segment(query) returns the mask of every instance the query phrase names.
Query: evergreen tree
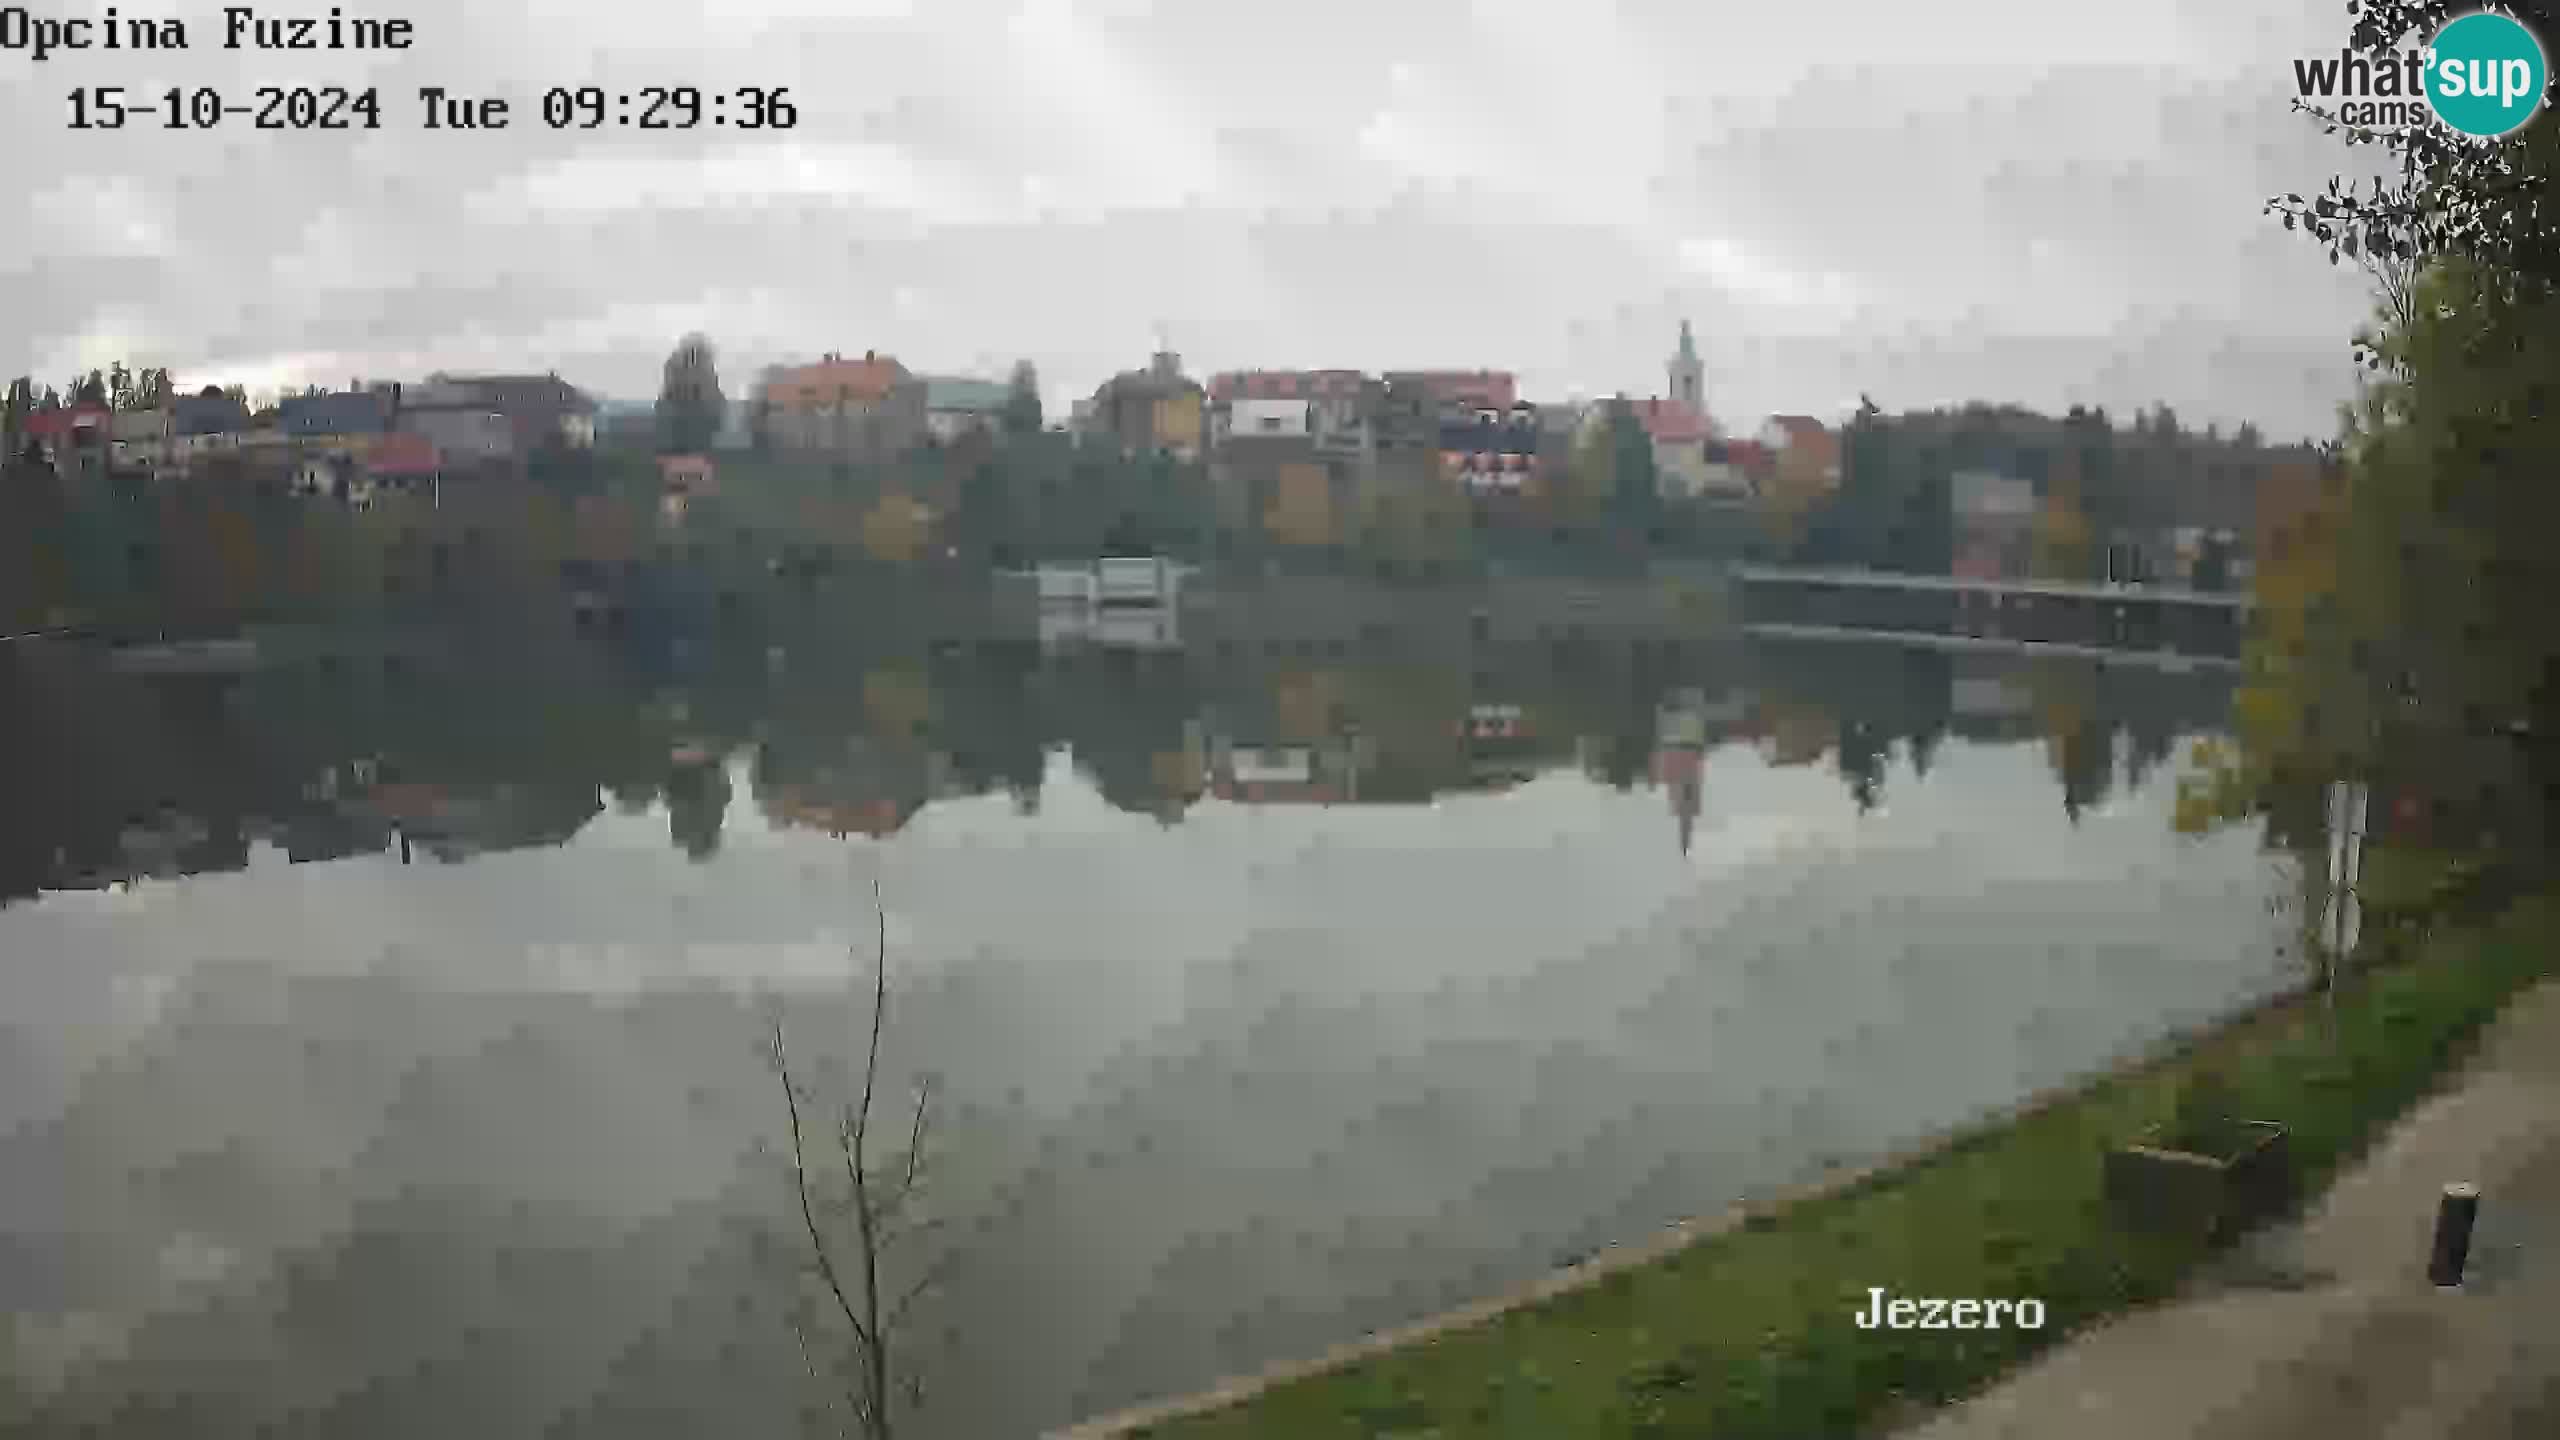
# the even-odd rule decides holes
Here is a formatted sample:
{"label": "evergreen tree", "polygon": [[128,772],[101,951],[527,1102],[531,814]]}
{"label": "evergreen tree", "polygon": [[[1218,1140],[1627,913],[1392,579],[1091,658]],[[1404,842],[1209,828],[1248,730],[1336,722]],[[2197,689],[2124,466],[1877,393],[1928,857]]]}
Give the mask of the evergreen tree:
{"label": "evergreen tree", "polygon": [[665,363],[661,392],[657,404],[657,421],[662,447],[671,453],[698,453],[709,449],[725,421],[727,403],[719,380],[714,347],[707,337],[695,332],[680,341]]}
{"label": "evergreen tree", "polygon": [[1610,447],[1610,507],[1619,526],[1640,534],[1654,525],[1659,515],[1659,482],[1651,439],[1629,402],[1613,401],[1608,418],[1608,439]]}
{"label": "evergreen tree", "polygon": [[1026,359],[1017,362],[1012,371],[1002,421],[1005,433],[1016,436],[1037,433],[1043,426],[1043,414],[1036,372],[1031,362]]}
{"label": "evergreen tree", "polygon": [[5,410],[0,410],[0,456],[15,457],[19,452],[18,438],[24,433],[25,423],[37,405],[31,380],[22,376],[10,381],[6,390]]}

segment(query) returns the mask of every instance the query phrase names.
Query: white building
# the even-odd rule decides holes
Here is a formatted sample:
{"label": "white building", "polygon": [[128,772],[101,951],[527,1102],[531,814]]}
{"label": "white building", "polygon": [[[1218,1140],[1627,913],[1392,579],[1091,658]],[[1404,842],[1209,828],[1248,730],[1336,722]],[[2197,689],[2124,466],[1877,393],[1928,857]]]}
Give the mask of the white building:
{"label": "white building", "polygon": [[1954,472],[1951,477],[1951,502],[1954,513],[1959,519],[2024,521],[2032,518],[2038,506],[2032,481],[1986,470],[1969,469]]}
{"label": "white building", "polygon": [[1703,403],[1704,367],[1696,349],[1690,324],[1682,321],[1677,348],[1665,364],[1669,395],[1633,402],[1634,413],[1651,443],[1658,490],[1666,496],[1691,499],[1705,493],[1714,479],[1708,468],[1708,444],[1715,436],[1715,426]]}
{"label": "white building", "polygon": [[1311,437],[1313,430],[1313,408],[1309,400],[1248,398],[1234,399],[1221,413],[1221,438],[1260,438],[1305,439]]}
{"label": "white building", "polygon": [[171,413],[166,407],[115,412],[111,419],[109,464],[112,469],[156,474],[170,463],[173,454]]}

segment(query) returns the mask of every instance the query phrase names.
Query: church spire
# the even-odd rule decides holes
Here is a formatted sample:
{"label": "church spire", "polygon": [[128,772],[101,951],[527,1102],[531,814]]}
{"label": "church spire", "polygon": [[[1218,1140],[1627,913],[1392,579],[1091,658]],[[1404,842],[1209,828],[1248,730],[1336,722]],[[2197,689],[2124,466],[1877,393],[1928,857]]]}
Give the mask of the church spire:
{"label": "church spire", "polygon": [[1678,350],[1667,365],[1670,399],[1698,413],[1704,414],[1703,391],[1703,365],[1697,352],[1690,323],[1685,317],[1680,325]]}

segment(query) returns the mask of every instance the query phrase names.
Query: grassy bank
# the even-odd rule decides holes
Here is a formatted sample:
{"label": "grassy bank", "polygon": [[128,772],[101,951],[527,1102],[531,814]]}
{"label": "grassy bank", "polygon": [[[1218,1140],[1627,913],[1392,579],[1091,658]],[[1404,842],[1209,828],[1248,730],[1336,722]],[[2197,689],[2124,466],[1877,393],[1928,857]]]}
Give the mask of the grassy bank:
{"label": "grassy bank", "polygon": [[[1157,1440],[1516,1437],[1807,1437],[1874,1433],[1932,1404],[1961,1397],[2087,1321],[2165,1296],[2199,1256],[2130,1239],[2107,1217],[2100,1186],[2104,1150],[2169,1117],[2182,1085],[2206,1071],[2226,1079],[2242,1114],[2287,1121],[2305,1194],[2312,1194],[2438,1078],[2517,989],[2544,972],[2560,931],[2560,903],[2538,898],[2476,928],[2439,933],[2413,946],[2409,961],[2352,976],[2333,1005],[2309,999],[2271,1007],[2151,1066],[2113,1078],[1915,1163],[1705,1239],[1663,1259],[1465,1329],[1276,1387],[1229,1408],[1127,1432]],[[2050,1313],[2042,1331],[1866,1331],[1852,1320],[1871,1286],[1902,1295],[2042,1298]]]}

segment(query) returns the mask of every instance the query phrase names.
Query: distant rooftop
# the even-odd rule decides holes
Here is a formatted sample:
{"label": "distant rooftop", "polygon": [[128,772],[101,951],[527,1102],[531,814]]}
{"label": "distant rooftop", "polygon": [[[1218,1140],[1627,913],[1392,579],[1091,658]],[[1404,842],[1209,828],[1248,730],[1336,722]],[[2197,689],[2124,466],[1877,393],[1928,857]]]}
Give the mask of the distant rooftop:
{"label": "distant rooftop", "polygon": [[495,409],[556,409],[581,413],[594,413],[597,402],[554,373],[537,375],[509,374],[464,375],[439,372],[430,375],[424,384],[404,391],[402,403],[407,407],[484,406]]}
{"label": "distant rooftop", "polygon": [[388,397],[377,392],[364,391],[283,397],[279,403],[280,423],[286,434],[296,436],[377,434],[389,428],[390,408]]}
{"label": "distant rooftop", "polygon": [[867,352],[858,360],[831,353],[812,365],[770,367],[764,374],[763,386],[770,401],[788,410],[819,405],[832,398],[849,395],[870,403],[882,400],[914,377],[893,357]]}
{"label": "distant rooftop", "polygon": [[935,411],[991,412],[1001,410],[1010,398],[1010,387],[1005,383],[973,377],[925,376],[927,409]]}

